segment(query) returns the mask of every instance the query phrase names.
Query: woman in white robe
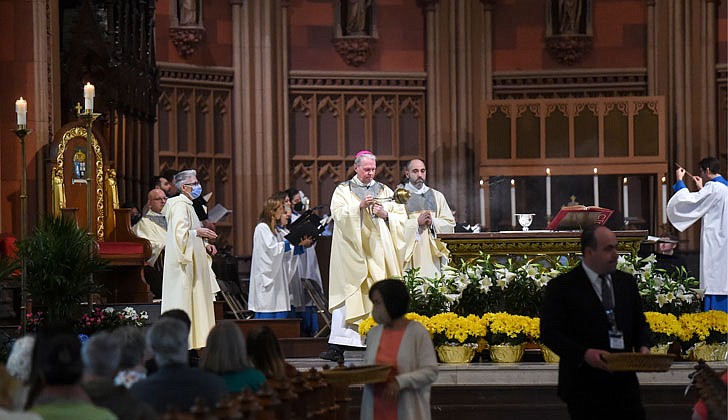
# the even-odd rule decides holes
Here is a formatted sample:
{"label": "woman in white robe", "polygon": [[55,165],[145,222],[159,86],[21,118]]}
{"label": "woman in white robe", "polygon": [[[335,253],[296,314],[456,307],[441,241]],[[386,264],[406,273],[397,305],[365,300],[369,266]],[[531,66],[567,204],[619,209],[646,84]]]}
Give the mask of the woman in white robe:
{"label": "woman in white robe", "polygon": [[[259,222],[254,231],[248,309],[255,312],[255,318],[289,318],[291,308],[290,293],[290,286],[291,276],[295,271],[293,256],[293,245],[279,235],[279,230],[278,226],[286,216],[283,199],[273,196],[268,198],[259,218]],[[311,239],[304,239],[304,242]]]}

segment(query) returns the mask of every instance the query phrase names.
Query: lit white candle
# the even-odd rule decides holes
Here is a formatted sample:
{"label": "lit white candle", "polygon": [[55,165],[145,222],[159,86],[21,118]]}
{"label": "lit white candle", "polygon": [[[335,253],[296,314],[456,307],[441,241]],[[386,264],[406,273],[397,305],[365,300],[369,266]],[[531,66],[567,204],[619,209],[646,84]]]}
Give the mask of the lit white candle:
{"label": "lit white candle", "polygon": [[480,200],[480,221],[481,227],[482,227],[486,226],[485,215],[485,201],[484,184],[484,180],[481,178],[479,182],[480,186],[479,196]]}
{"label": "lit white candle", "polygon": [[27,121],[27,101],[20,97],[20,99],[16,100],[15,105],[17,117],[17,125],[26,125]]}
{"label": "lit white candle", "polygon": [[510,192],[512,217],[512,226],[516,226],[516,199],[515,180],[511,178],[511,188]]}
{"label": "lit white candle", "polygon": [[594,176],[593,174],[594,205],[598,207],[600,205],[599,202],[599,188],[598,171],[596,167],[593,170]]}
{"label": "lit white candle", "polygon": [[85,104],[85,108],[87,112],[93,112],[94,107],[95,87],[87,81],[87,84],[83,87]]}
{"label": "lit white candle", "polygon": [[547,218],[550,218],[552,213],[551,212],[551,173],[550,168],[546,168],[546,214]]}
{"label": "lit white candle", "polygon": [[628,188],[628,178],[624,176],[623,181],[623,207],[624,219],[627,219],[629,216],[629,209]]}
{"label": "lit white candle", "polygon": [[666,211],[667,203],[667,188],[666,177],[663,176],[661,180],[662,204],[662,222],[663,224],[667,224],[667,215]]}

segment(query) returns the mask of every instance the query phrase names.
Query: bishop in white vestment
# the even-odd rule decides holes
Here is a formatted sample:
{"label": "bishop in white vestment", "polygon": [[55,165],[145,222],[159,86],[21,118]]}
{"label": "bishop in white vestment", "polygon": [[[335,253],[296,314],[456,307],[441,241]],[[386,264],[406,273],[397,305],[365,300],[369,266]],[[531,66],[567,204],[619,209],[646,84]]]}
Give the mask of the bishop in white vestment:
{"label": "bishop in white vestment", "polygon": [[372,305],[368,298],[369,288],[374,282],[393,277],[401,277],[401,263],[397,250],[403,246],[403,225],[406,218],[404,207],[392,201],[393,193],[391,189],[373,179],[376,172],[376,157],[369,152],[359,152],[353,166],[356,174],[353,178],[338,185],[333,194],[330,207],[334,223],[331,254],[329,289],[329,306],[332,313],[332,328],[329,343],[336,346],[330,348],[328,354],[322,353],[321,357],[332,359],[342,346],[363,347],[362,339],[358,332],[357,324],[370,315]]}

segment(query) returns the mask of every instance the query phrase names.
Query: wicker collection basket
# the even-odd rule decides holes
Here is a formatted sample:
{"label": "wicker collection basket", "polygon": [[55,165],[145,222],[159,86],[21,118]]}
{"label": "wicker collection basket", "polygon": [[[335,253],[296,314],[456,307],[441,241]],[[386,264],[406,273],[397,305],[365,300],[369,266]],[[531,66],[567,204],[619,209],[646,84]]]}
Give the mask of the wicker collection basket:
{"label": "wicker collection basket", "polygon": [[365,384],[382,382],[386,382],[392,367],[388,365],[366,365],[362,366],[339,367],[331,369],[325,369],[321,371],[321,374],[326,381],[333,384]]}
{"label": "wicker collection basket", "polygon": [[669,370],[672,363],[676,356],[672,354],[653,354],[631,353],[612,353],[601,356],[611,371],[624,371],[647,372],[663,372]]}

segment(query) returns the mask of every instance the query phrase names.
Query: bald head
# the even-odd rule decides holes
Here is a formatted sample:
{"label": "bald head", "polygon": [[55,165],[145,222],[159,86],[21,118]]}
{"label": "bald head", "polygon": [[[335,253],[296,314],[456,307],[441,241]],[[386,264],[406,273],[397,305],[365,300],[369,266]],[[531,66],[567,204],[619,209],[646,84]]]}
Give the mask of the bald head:
{"label": "bald head", "polygon": [[166,195],[164,191],[160,188],[156,188],[149,191],[148,195],[148,199],[147,206],[153,211],[160,214],[166,202]]}

